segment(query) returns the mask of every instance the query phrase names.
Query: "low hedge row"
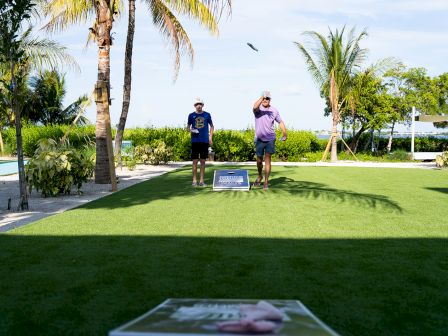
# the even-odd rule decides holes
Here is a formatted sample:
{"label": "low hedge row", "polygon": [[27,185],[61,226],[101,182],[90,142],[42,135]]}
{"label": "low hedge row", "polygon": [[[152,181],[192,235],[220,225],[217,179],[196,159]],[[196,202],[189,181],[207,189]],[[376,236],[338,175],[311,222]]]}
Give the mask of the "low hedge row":
{"label": "low hedge row", "polygon": [[[185,161],[190,159],[190,135],[184,128],[167,128],[141,128],[125,129],[124,140],[131,140],[134,146],[153,145],[159,140],[163,140],[167,146],[172,147],[175,161]],[[226,130],[219,130],[215,132],[213,148],[216,161],[245,161],[254,160],[255,156],[254,140],[254,129],[242,130],[244,131]],[[279,161],[298,161],[305,157],[305,153],[312,153],[322,151],[325,147],[327,140],[319,140],[313,132],[305,131],[289,130],[287,142],[277,141],[276,146],[277,152],[273,159]],[[45,126],[25,125],[22,129],[24,154],[29,157],[33,155],[37,147],[38,141],[43,138],[60,139],[67,130],[69,126]],[[95,125],[72,128],[67,139],[73,147],[80,148],[94,144],[95,138]],[[448,139],[443,139],[432,137],[415,138],[415,151],[448,151]],[[4,141],[10,150],[15,151],[16,147],[15,128],[10,128],[2,131]],[[403,150],[410,151],[410,138],[394,138],[392,151]],[[367,134],[360,139],[358,150],[362,150],[369,139]],[[379,138],[379,150],[385,150],[388,138]],[[350,143],[350,138],[345,140]],[[277,133],[279,139],[281,134]]]}
{"label": "low hedge row", "polygon": [[[24,125],[22,129],[22,137],[24,156],[32,157],[38,147],[39,140],[44,139],[60,140],[70,127],[66,125],[52,125],[46,126]],[[70,131],[67,140],[73,148],[82,148],[86,146],[93,146],[95,142],[95,125],[88,125],[90,126],[78,127],[73,127]],[[3,140],[11,151],[15,152],[17,148],[15,128],[11,127],[2,131]]]}

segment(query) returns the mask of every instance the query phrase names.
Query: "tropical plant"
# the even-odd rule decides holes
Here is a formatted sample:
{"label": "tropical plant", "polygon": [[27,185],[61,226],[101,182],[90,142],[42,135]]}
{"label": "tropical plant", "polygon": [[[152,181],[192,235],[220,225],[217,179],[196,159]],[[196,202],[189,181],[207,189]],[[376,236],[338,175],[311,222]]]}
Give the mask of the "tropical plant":
{"label": "tropical plant", "polygon": [[[225,7],[231,8],[231,0],[203,0],[181,1],[151,0],[145,0],[146,4],[152,17],[154,23],[162,35],[168,39],[174,51],[175,57],[175,78],[177,77],[180,65],[180,58],[181,52],[185,52],[190,58],[191,63],[193,63],[194,53],[193,47],[189,38],[186,32],[176,17],[173,12],[184,15],[197,21],[214,35],[218,34],[217,18]],[[129,14],[125,56],[125,64],[123,94],[122,112],[119,121],[115,138],[115,155],[120,155],[119,149],[121,145],[126,122],[130,104],[131,89],[131,85],[133,40],[135,28],[135,0],[128,0],[129,10]]]}
{"label": "tropical plant", "polygon": [[310,39],[304,44],[298,42],[294,42],[305,59],[308,69],[314,80],[317,84],[322,95],[328,102],[332,117],[331,157],[331,161],[337,161],[337,143],[336,139],[337,131],[337,126],[341,119],[340,109],[349,91],[353,74],[357,72],[360,68],[367,55],[367,49],[360,48],[360,42],[368,34],[364,29],[359,35],[355,36],[355,28],[351,29],[346,38],[345,35],[345,25],[341,31],[337,30],[334,32],[330,31],[327,38],[317,32],[311,31],[304,32],[303,35]]}
{"label": "tropical plant", "polygon": [[155,140],[149,145],[136,146],[134,152],[135,160],[141,162],[145,164],[152,164],[154,165],[165,164],[174,159],[173,151],[171,147],[167,146],[163,140]]}
{"label": "tropical plant", "polygon": [[[118,0],[100,0],[93,2],[86,2],[80,3],[75,0],[50,0],[44,8],[44,12],[50,16],[50,20],[46,27],[51,31],[66,29],[69,25],[85,21],[94,15],[96,20],[90,30],[90,39],[95,41],[99,49],[98,70],[98,78],[95,88],[97,92],[97,121],[96,140],[97,154],[95,178],[96,183],[108,183],[114,180],[113,155],[112,151],[109,108],[110,102],[110,48],[112,44],[111,31],[113,27],[114,18],[121,13],[122,3]],[[173,11],[183,15],[188,15],[196,19],[207,27],[215,27],[215,14],[222,7],[222,3],[230,3],[231,0],[194,0],[188,1],[146,0],[149,9],[154,23],[164,35],[169,37],[176,52],[176,64],[179,64],[180,51],[191,51],[191,45],[183,28],[173,13]],[[120,118],[120,138],[125,125],[130,97],[131,65],[133,32],[135,23],[135,2],[131,0],[130,4],[130,26],[127,44],[125,88],[123,101],[125,112]],[[120,148],[121,140],[116,142],[116,148]]]}
{"label": "tropical plant", "polygon": [[25,167],[28,185],[30,192],[34,187],[37,191],[41,191],[44,196],[56,196],[59,194],[70,194],[73,185],[77,188],[79,194],[82,184],[92,177],[94,165],[94,156],[79,150],[73,148],[67,142],[62,144],[50,139],[41,139],[38,144],[38,147],[34,155],[29,161]]}
{"label": "tropical plant", "polygon": [[88,119],[82,115],[76,118],[82,109],[83,105],[88,101],[87,95],[81,96],[74,102],[63,108],[63,101],[66,94],[65,81],[64,75],[59,74],[56,70],[46,70],[30,78],[31,96],[29,107],[29,117],[32,122],[36,123],[40,123],[44,125],[53,124],[71,124],[76,120],[76,124],[81,125],[89,123]]}
{"label": "tropical plant", "polygon": [[443,152],[441,155],[437,155],[436,158],[436,163],[437,167],[442,168],[447,168],[448,166],[448,151],[445,151],[447,152]]}
{"label": "tropical plant", "polygon": [[110,104],[110,51],[112,43],[111,31],[113,27],[114,18],[119,14],[121,3],[117,0],[104,0],[81,2],[74,0],[52,0],[44,3],[43,8],[44,13],[50,15],[50,21],[46,24],[47,31],[53,31],[62,30],[73,24],[84,22],[93,16],[95,17],[93,25],[90,29],[89,39],[95,41],[98,47],[98,68],[97,81],[95,87],[95,99],[97,111],[96,118],[96,156],[95,183],[105,184],[112,183],[112,190],[116,191],[116,181],[114,163],[112,148],[112,141],[109,106]]}

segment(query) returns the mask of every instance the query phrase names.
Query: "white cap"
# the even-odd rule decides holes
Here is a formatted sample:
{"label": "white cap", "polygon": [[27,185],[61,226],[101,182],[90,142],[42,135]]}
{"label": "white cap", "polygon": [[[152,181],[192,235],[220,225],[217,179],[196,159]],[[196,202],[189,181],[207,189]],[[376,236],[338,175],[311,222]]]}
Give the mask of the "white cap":
{"label": "white cap", "polygon": [[202,99],[198,97],[196,98],[195,99],[194,106],[198,104],[200,104],[204,105],[204,103]]}
{"label": "white cap", "polygon": [[271,95],[270,91],[266,90],[262,92],[262,97],[265,98],[272,98]]}

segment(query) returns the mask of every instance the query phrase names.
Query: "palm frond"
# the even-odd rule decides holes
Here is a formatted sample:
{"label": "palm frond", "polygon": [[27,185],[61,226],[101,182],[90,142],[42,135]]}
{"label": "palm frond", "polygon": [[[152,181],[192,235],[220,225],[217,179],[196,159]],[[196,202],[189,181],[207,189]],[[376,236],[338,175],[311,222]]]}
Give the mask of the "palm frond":
{"label": "palm frond", "polygon": [[293,42],[297,47],[305,59],[305,61],[307,65],[308,70],[312,75],[313,79],[320,88],[322,87],[322,86],[326,81],[325,75],[323,75],[319,67],[316,63],[311,55],[306,49],[304,45],[298,42]]}
{"label": "palm frond", "polygon": [[50,16],[49,22],[42,28],[51,33],[63,31],[72,25],[84,23],[93,18],[95,14],[95,0],[53,0],[48,2],[42,7],[44,14]]}
{"label": "palm frond", "polygon": [[189,0],[188,1],[182,0],[165,0],[164,3],[168,7],[173,11],[177,13],[194,19],[201,25],[210,31],[214,35],[218,35],[218,25],[217,23],[219,16],[217,12],[219,8],[218,4],[222,1],[211,1]]}
{"label": "palm frond", "polygon": [[78,71],[80,70],[79,66],[74,58],[67,52],[67,48],[57,42],[44,38],[32,37],[29,33],[22,38],[23,44],[23,48],[26,54],[34,68],[39,71],[46,68],[52,68],[50,69],[58,68],[62,69],[67,66]]}
{"label": "palm frond", "polygon": [[152,15],[154,25],[156,26],[165,38],[167,38],[173,48],[175,56],[174,66],[175,68],[174,81],[177,77],[179,72],[181,54],[185,52],[190,59],[192,65],[194,61],[194,51],[190,40],[186,32],[180,23],[168,7],[160,0],[146,0],[147,5],[148,5]]}

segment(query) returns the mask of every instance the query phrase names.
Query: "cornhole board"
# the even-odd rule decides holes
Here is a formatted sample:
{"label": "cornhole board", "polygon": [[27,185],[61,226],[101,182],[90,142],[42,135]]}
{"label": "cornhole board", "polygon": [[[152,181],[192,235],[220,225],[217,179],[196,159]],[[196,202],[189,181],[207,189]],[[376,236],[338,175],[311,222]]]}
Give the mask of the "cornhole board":
{"label": "cornhole board", "polygon": [[[132,321],[127,323],[120,327],[109,332],[109,336],[215,336],[255,335],[254,333],[244,332],[238,334],[219,331],[218,326],[220,322],[240,320],[244,317],[241,310],[242,305],[256,305],[261,300],[235,299],[168,299],[158,306]],[[282,320],[275,322],[275,332],[261,335],[292,336],[304,335],[323,336],[337,336],[339,335],[319,319],[298,300],[263,300],[276,308],[283,316]]]}
{"label": "cornhole board", "polygon": [[249,179],[248,170],[235,169],[237,170],[214,170],[213,189],[214,191],[231,190],[236,190],[249,191],[250,187]]}

